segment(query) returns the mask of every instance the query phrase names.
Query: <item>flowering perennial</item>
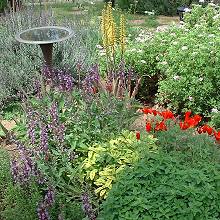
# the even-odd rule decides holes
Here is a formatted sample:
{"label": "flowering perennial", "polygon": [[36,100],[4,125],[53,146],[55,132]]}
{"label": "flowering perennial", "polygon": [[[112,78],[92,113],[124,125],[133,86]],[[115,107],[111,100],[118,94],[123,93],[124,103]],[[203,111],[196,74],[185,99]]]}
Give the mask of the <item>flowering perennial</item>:
{"label": "flowering perennial", "polygon": [[[201,122],[202,118],[201,116],[197,114],[193,116],[191,116],[191,111],[187,111],[185,114],[185,117],[183,121],[178,121],[176,117],[174,115],[170,110],[160,111],[150,108],[144,108],[137,111],[141,112],[146,115],[150,114],[154,116],[158,116],[163,117],[161,121],[156,122],[155,127],[154,124],[154,119],[148,119],[146,123],[146,127],[145,128],[146,132],[157,131],[167,131],[167,127],[166,122],[168,119],[173,120],[176,124],[178,123],[181,130],[186,130],[188,129],[197,127],[200,122]],[[216,141],[220,141],[220,131],[215,131],[213,128],[206,124],[203,125],[197,128],[197,131],[199,134],[206,133],[209,135],[213,135],[215,137]],[[140,140],[140,131],[136,132],[136,140]]]}

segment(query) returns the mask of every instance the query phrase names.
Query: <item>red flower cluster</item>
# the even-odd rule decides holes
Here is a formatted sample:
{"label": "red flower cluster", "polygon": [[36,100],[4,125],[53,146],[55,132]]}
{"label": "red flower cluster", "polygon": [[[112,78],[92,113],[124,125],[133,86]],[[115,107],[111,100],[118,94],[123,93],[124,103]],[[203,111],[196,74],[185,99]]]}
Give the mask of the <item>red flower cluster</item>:
{"label": "red flower cluster", "polygon": [[[152,114],[153,116],[157,116],[157,115],[162,117],[162,121],[158,122],[157,121],[153,130],[153,121],[155,120],[148,120],[145,128],[147,132],[155,131],[153,132],[160,131],[167,131],[167,127],[165,123],[168,119],[174,120],[175,122],[177,121],[174,115],[170,110],[162,111],[162,112],[149,108],[144,108],[140,110],[140,111],[145,114]],[[201,122],[202,118],[201,116],[197,114],[193,116],[191,116],[191,111],[187,111],[185,114],[185,116],[184,121],[180,121],[179,124],[180,128],[183,130],[196,127]],[[197,129],[197,130],[199,134],[203,133],[207,133],[209,135],[214,135],[215,139],[220,142],[220,131],[217,132],[212,128],[208,125],[206,124],[198,128]],[[136,135],[137,140],[140,140],[140,132],[137,132]]]}
{"label": "red flower cluster", "polygon": [[191,117],[190,118],[191,112],[189,111],[185,113],[185,119],[184,121],[179,123],[181,129],[184,130],[189,129],[187,128],[192,128],[198,125],[199,123],[202,119],[202,117],[198,115],[193,115],[195,116]]}

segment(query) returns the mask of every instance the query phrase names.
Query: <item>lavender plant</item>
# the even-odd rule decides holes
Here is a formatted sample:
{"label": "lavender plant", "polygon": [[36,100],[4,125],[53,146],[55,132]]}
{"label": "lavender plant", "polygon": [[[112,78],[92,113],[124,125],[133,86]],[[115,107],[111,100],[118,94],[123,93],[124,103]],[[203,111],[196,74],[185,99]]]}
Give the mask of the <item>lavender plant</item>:
{"label": "lavender plant", "polygon": [[[3,104],[2,101],[12,96],[16,96],[16,91],[21,91],[30,94],[35,92],[37,86],[33,86],[39,79],[41,72],[40,70],[43,63],[40,47],[17,43],[14,38],[16,33],[29,28],[38,26],[57,25],[69,27],[74,30],[75,36],[64,42],[54,45],[54,65],[61,69],[67,68],[71,70],[70,73],[73,74],[76,70],[76,66],[78,62],[82,63],[85,69],[94,61],[95,45],[98,44],[99,38],[96,23],[92,24],[87,21],[87,17],[83,18],[85,22],[78,22],[77,19],[69,20],[64,19],[60,20],[57,20],[53,13],[52,9],[45,10],[39,10],[32,6],[24,10],[12,14],[8,14],[0,21],[0,69],[0,103]],[[70,81],[67,75],[62,79],[66,82]]]}

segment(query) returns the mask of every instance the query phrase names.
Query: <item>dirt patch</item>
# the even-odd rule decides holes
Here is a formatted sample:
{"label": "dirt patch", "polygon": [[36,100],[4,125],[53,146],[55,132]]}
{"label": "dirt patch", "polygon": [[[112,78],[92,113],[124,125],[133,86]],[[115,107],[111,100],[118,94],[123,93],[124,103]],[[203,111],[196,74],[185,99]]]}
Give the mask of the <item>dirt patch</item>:
{"label": "dirt patch", "polygon": [[10,144],[7,138],[1,138],[0,136],[0,148],[1,148],[7,151],[11,157],[13,157],[17,155],[18,155],[18,151],[16,145],[11,143]]}
{"label": "dirt patch", "polygon": [[[141,114],[134,122],[130,127],[131,130],[141,131],[145,130],[146,122],[148,121],[152,121],[152,118],[153,120],[155,116],[152,114]],[[146,106],[142,106],[146,108],[151,108],[160,112],[163,111],[168,110],[162,107],[163,106],[156,105],[152,106],[154,105],[150,105]]]}
{"label": "dirt patch", "polygon": [[1,122],[4,127],[9,131],[10,131],[14,128],[16,124],[14,120],[9,120],[11,121],[7,120],[2,120]]}
{"label": "dirt patch", "polygon": [[145,23],[145,20],[143,19],[139,19],[141,20],[131,20],[128,22],[135,25],[139,25]]}
{"label": "dirt patch", "polygon": [[169,25],[173,23],[173,22],[177,24],[178,22],[179,24],[179,17],[177,16],[172,16],[174,17],[168,16],[158,16],[157,21],[158,21],[160,25]]}

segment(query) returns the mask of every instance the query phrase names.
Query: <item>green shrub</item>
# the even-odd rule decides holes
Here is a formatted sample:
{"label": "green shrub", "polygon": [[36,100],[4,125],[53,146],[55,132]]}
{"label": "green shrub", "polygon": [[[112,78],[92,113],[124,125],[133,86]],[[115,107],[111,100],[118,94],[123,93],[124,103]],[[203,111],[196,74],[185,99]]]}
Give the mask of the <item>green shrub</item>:
{"label": "green shrub", "polygon": [[[133,0],[118,0],[118,5],[123,9],[134,11],[138,13],[145,13],[145,11],[154,11],[157,13],[155,14],[172,15],[176,15],[177,13],[177,7],[182,6],[180,5],[185,5],[189,4],[189,1],[185,0],[141,0],[137,1]],[[193,1],[196,2],[198,1]]]}
{"label": "green shrub", "polygon": [[195,163],[199,161],[216,162],[220,162],[220,152],[213,138],[207,134],[200,134],[195,131],[195,128],[185,130],[181,130],[179,124],[176,124],[172,121],[167,121],[166,123],[167,127],[167,131],[163,132],[156,132],[155,135],[158,141],[155,143],[165,152],[172,154],[176,154],[176,152],[179,152],[182,159],[185,158],[186,162]]}
{"label": "green shrub", "polygon": [[220,115],[217,109],[212,109],[212,113],[210,115],[210,122],[211,126],[215,127],[216,130],[220,129]]}
{"label": "green shrub", "polygon": [[1,0],[0,3],[0,12],[3,12],[7,5],[7,0]]}
{"label": "green shrub", "polygon": [[117,220],[124,219],[131,220],[144,219],[148,220],[159,219],[196,219],[200,220],[213,219],[220,219],[220,181],[219,177],[220,173],[220,165],[207,162],[198,163],[195,167],[189,164],[181,163],[179,157],[171,156],[163,153],[161,154],[151,154],[146,158],[137,163],[134,168],[127,168],[122,176],[117,181],[115,185],[114,185],[102,207],[102,211],[98,219],[102,220],[106,219],[111,220]]}
{"label": "green shrub", "polygon": [[[207,114],[214,108],[218,109],[220,105],[218,89],[219,87],[218,61],[220,58],[220,54],[217,49],[219,44],[220,34],[219,36],[218,25],[220,21],[219,16],[219,11],[210,6],[206,7],[205,9],[197,6],[191,15],[186,16],[186,24],[180,29],[176,29],[170,30],[170,34],[172,34],[173,38],[169,46],[165,49],[164,54],[166,54],[158,65],[158,67],[163,74],[164,72],[164,77],[159,81],[158,101],[164,104],[168,104],[169,107],[175,110],[182,110],[191,109],[198,113]],[[161,37],[167,44],[170,40],[164,33]],[[201,19],[196,18],[199,11],[203,11],[202,17],[198,16]],[[197,19],[197,24],[195,21]]]}
{"label": "green shrub", "polygon": [[209,5],[207,7],[195,6],[190,14],[185,15],[185,24],[179,27],[173,26],[162,32],[148,34],[143,30],[132,43],[128,45],[126,60],[128,64],[133,65],[135,70],[143,76],[142,82],[142,86],[138,95],[141,98],[146,100],[153,92],[157,94],[157,102],[165,105],[177,112],[184,112],[189,109],[201,114],[208,115],[213,108],[219,109],[220,104],[219,99],[219,74],[218,74],[220,54],[218,48],[220,36],[218,28],[220,23],[219,14],[219,10]]}

